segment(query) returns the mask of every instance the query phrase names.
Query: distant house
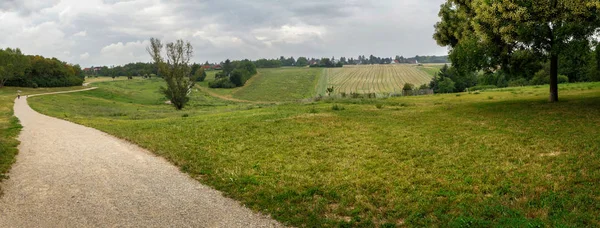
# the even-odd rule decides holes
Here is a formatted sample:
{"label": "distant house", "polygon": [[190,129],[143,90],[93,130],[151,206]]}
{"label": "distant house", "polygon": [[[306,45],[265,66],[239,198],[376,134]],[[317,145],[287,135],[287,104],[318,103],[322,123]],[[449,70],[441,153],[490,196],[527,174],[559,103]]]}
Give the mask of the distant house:
{"label": "distant house", "polygon": [[222,70],[222,66],[220,65],[214,65],[213,68],[215,70]]}
{"label": "distant house", "polygon": [[210,65],[204,65],[201,67],[205,70],[209,70],[213,67]]}
{"label": "distant house", "polygon": [[398,64],[401,62],[399,60],[395,60],[391,63],[394,64]]}

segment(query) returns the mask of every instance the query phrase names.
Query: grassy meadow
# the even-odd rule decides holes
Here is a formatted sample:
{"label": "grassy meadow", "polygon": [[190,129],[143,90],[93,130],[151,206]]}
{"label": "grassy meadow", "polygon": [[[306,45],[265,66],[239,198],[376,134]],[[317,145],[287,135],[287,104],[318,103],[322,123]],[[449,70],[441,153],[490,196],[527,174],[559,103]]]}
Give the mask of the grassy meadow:
{"label": "grassy meadow", "polygon": [[213,81],[217,71],[208,71],[206,81],[199,83],[202,89],[210,94],[226,99],[236,101],[263,102],[274,102],[297,101],[303,99],[315,97],[315,88],[323,69],[317,68],[291,68],[258,69],[259,73],[251,78],[244,87],[240,87],[231,89],[213,88],[208,88],[208,82]]}
{"label": "grassy meadow", "polygon": [[[14,101],[17,96],[17,92],[20,91],[22,96],[33,94],[69,90],[81,89],[83,87],[57,88],[40,88],[36,89],[12,87],[4,87],[0,89],[0,181],[8,177],[6,174],[15,160],[15,157],[18,151],[16,147],[20,144],[16,138],[22,128],[18,120],[13,114]],[[2,191],[0,187],[0,195]]]}
{"label": "grassy meadow", "polygon": [[[40,112],[96,128],[138,144],[169,160],[196,179],[221,191],[251,208],[271,215],[284,224],[303,227],[353,227],[440,226],[461,227],[600,226],[600,114],[600,83],[567,84],[559,86],[561,102],[554,104],[547,103],[548,86],[526,87],[468,93],[381,99],[327,99],[317,102],[270,105],[243,104],[210,97],[201,89],[193,93],[190,106],[180,112],[165,104],[157,92],[161,82],[149,80],[96,83],[98,90],[79,93],[36,97],[30,99],[31,106]],[[282,96],[296,99],[295,93],[267,83],[263,86],[260,76],[246,88],[233,93],[232,97],[261,100]],[[322,83],[307,74],[297,73],[309,89]],[[261,76],[270,74],[261,69]]]}

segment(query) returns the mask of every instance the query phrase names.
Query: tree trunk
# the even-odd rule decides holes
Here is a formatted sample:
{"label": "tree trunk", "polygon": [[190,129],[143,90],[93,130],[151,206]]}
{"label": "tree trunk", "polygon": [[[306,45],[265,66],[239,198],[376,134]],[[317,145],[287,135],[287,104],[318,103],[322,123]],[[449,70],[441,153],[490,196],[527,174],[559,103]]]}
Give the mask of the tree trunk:
{"label": "tree trunk", "polygon": [[550,80],[550,99],[549,97],[550,102],[558,102],[558,55],[556,54],[551,54],[551,59]]}

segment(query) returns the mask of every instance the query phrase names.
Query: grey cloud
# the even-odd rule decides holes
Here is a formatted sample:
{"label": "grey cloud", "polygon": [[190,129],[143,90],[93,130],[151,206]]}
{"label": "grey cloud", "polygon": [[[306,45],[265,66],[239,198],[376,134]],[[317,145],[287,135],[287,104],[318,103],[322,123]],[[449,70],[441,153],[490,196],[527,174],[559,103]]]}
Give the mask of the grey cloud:
{"label": "grey cloud", "polygon": [[36,12],[56,5],[61,0],[46,0],[42,1],[28,0],[2,0],[0,3],[0,12],[4,11],[5,12],[16,12],[24,16],[29,16],[32,12]]}
{"label": "grey cloud", "polygon": [[[5,12],[17,12],[19,16],[11,16],[11,20],[4,20],[0,30],[10,30],[9,37],[0,38],[0,46],[22,46],[28,42],[27,28],[50,22],[54,37],[47,38],[54,41],[31,47],[43,47],[38,49],[23,47],[28,53],[59,56],[70,62],[79,63],[84,66],[124,64],[131,61],[150,61],[142,52],[132,50],[150,37],[155,37],[170,41],[181,38],[192,42],[196,51],[196,61],[218,61],[228,58],[271,58],[281,56],[308,57],[369,55],[392,56],[397,54],[406,55],[446,54],[446,49],[437,46],[431,37],[439,6],[445,0],[302,0],[153,0],[95,0],[84,3],[80,0],[51,0],[41,5],[29,4],[35,0],[0,0],[0,16]],[[76,35],[85,32],[86,36]]]}

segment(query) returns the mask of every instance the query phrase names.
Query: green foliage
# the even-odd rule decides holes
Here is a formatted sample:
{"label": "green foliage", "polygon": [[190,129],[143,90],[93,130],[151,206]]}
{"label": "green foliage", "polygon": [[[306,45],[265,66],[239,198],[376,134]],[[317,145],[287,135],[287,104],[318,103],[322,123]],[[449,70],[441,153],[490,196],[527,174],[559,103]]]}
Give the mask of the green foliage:
{"label": "green foliage", "polygon": [[[539,71],[543,62],[549,61],[552,69],[564,68],[562,73],[566,73],[572,80],[583,80],[590,77],[584,68],[589,61],[589,38],[595,34],[600,26],[600,4],[584,0],[570,1],[559,0],[551,1],[491,1],[485,0],[463,1],[448,0],[441,8],[439,14],[442,19],[435,27],[436,31],[434,37],[440,45],[450,46],[452,63],[457,68],[460,75],[479,70],[492,72],[500,68],[508,74],[504,76],[507,82],[515,78],[524,78],[529,79],[533,72]],[[550,86],[551,101],[558,101],[557,85]],[[551,77],[556,79],[560,73],[556,70],[551,70]],[[462,82],[455,80],[459,91],[462,86]],[[559,58],[562,58],[563,65],[559,67]]]}
{"label": "green foliage", "polygon": [[453,80],[447,77],[445,78],[439,82],[439,92],[442,93],[451,93],[455,92],[456,88],[455,89],[455,84]]}
{"label": "green foliage", "polygon": [[235,88],[236,86],[236,84],[232,83],[229,79],[225,78],[224,78],[209,82],[208,84],[210,88]]}
{"label": "green foliage", "polygon": [[32,87],[63,87],[79,85],[83,83],[84,77],[81,69],[79,65],[72,65],[62,62],[55,58],[50,59],[39,56],[29,56],[23,55],[19,49],[12,49],[8,48],[5,50],[0,49],[0,88],[5,85],[9,86]]}
{"label": "green foliage", "polygon": [[470,86],[469,91],[481,91],[486,90],[499,88],[497,86],[493,85],[479,85],[477,86],[471,87]]}
{"label": "green foliage", "polygon": [[527,79],[523,78],[516,78],[518,79],[513,79],[508,82],[508,86],[511,87],[516,87],[525,86],[529,85],[529,81]]}
{"label": "green foliage", "polygon": [[561,84],[567,83],[569,82],[569,78],[565,75],[558,75],[558,83]]}
{"label": "green foliage", "polygon": [[237,61],[231,62],[230,60],[226,60],[222,72],[217,73],[215,76],[215,81],[209,82],[209,88],[232,88],[244,86],[247,81],[248,80],[257,73],[256,67],[254,63],[248,60]]}
{"label": "green foliage", "polygon": [[198,69],[193,73],[191,74],[194,74],[196,79],[197,79],[198,82],[202,82],[206,79],[207,75],[207,74],[204,69],[200,68]]}
{"label": "green foliage", "polygon": [[307,66],[308,64],[308,59],[305,57],[299,57],[296,62],[296,66],[301,67]]}
{"label": "green foliage", "polygon": [[188,96],[195,84],[196,80],[191,74],[191,68],[189,64],[193,54],[193,48],[189,42],[185,42],[182,40],[178,40],[174,43],[168,43],[165,48],[167,55],[166,62],[162,55],[163,45],[160,40],[151,37],[151,46],[146,49],[158,67],[158,71],[163,77],[168,87],[162,87],[161,90],[163,93],[171,102],[177,110],[182,110],[189,100],[189,96]]}
{"label": "green foliage", "polygon": [[332,110],[337,111],[341,111],[346,109],[341,105],[337,104],[336,104],[335,103],[332,107]]}
{"label": "green foliage", "polygon": [[281,61],[277,59],[267,60],[269,59],[260,59],[254,62],[257,68],[277,68],[281,67]]}
{"label": "green foliage", "polygon": [[403,90],[406,91],[414,90],[415,88],[415,86],[413,84],[409,83],[405,83],[403,87]]}

